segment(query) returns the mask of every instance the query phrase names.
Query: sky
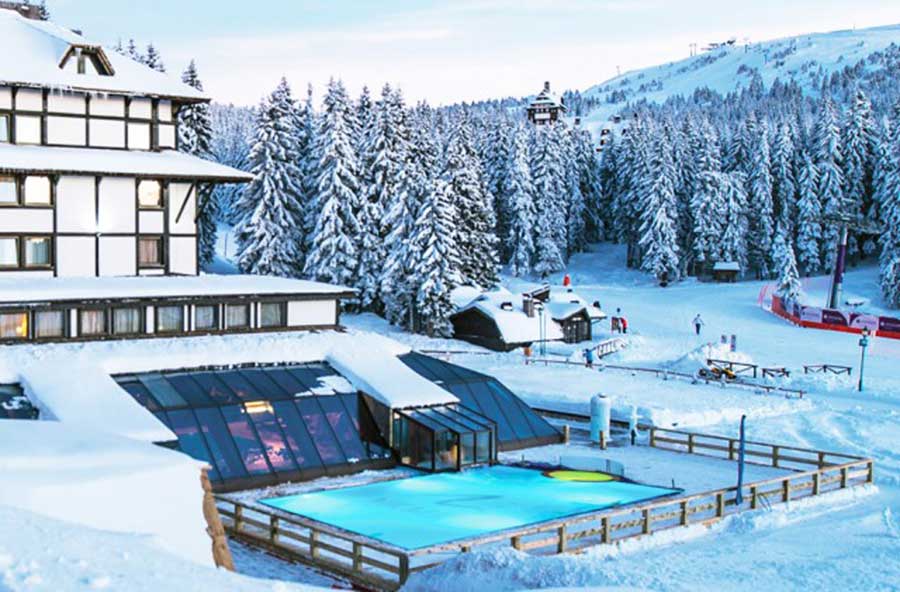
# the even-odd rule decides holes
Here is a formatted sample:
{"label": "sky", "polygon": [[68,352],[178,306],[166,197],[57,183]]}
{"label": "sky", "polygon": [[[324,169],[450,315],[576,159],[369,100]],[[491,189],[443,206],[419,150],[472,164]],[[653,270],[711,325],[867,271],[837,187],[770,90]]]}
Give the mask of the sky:
{"label": "sky", "polygon": [[536,93],[548,79],[556,90],[589,88],[622,72],[688,57],[690,45],[732,38],[752,42],[806,33],[900,23],[900,0],[305,0],[227,1],[205,0],[152,0],[148,2],[113,0],[46,0],[54,21],[83,31],[88,38],[109,45],[133,37],[141,47],[153,41],[170,71],[180,71],[195,58],[207,93],[220,102],[251,105],[273,89],[284,75],[300,96],[309,82],[320,92],[330,77],[341,78],[354,95],[366,84],[377,94],[384,83],[399,85],[408,101],[426,100],[434,105]]}

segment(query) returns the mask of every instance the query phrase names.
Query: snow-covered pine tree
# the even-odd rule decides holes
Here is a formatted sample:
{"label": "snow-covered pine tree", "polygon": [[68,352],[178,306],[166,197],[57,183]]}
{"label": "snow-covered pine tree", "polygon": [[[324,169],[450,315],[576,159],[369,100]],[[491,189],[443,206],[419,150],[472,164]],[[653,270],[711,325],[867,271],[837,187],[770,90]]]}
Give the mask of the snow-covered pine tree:
{"label": "snow-covered pine tree", "polygon": [[573,131],[573,140],[575,147],[575,165],[579,172],[580,187],[584,205],[584,240],[588,242],[596,242],[604,240],[606,234],[605,211],[607,203],[604,198],[601,166],[590,132],[576,127]]}
{"label": "snow-covered pine tree", "polygon": [[[843,177],[841,139],[837,110],[833,102],[829,97],[825,97],[821,102],[814,132],[813,143],[813,159],[819,174],[818,196],[824,216],[842,213],[844,208],[842,197],[844,184]],[[834,266],[835,248],[838,238],[838,229],[836,223],[825,220],[823,227],[822,252],[825,270],[830,271]]]}
{"label": "snow-covered pine tree", "polygon": [[873,147],[876,136],[871,105],[866,95],[861,89],[857,89],[846,115],[846,120],[841,134],[844,181],[844,198],[848,206],[854,209],[850,214],[862,214],[871,201],[871,188],[874,159]]}
{"label": "snow-covered pine tree", "polygon": [[788,229],[779,224],[773,245],[775,264],[779,280],[777,291],[780,295],[790,299],[797,299],[801,293],[801,285],[793,246],[790,240]]}
{"label": "snow-covered pine tree", "polygon": [[535,196],[536,218],[534,244],[535,253],[533,270],[543,278],[564,268],[564,244],[561,248],[558,238],[566,223],[564,210],[561,205],[562,197],[565,193],[565,187],[558,136],[554,131],[555,125],[537,127],[532,135],[532,145],[530,151],[532,182]]}
{"label": "snow-covered pine tree", "polygon": [[585,198],[582,193],[578,151],[576,145],[575,135],[577,131],[566,127],[560,122],[554,126],[560,130],[565,189],[565,213],[566,217],[565,232],[565,246],[566,260],[573,253],[584,249],[585,243]]}
{"label": "snow-covered pine tree", "polygon": [[880,261],[880,276],[882,293],[889,306],[900,309],[900,100],[893,107],[892,133],[889,139],[890,153],[888,169],[884,176],[884,186],[879,191],[882,200],[879,209],[883,232],[879,240],[881,248]]}
{"label": "snow-covered pine tree", "polygon": [[384,239],[391,231],[392,219],[385,219],[385,213],[396,211],[391,202],[399,197],[403,187],[407,156],[407,132],[404,128],[402,113],[405,108],[401,96],[385,83],[380,98],[372,108],[368,126],[364,131],[361,161],[362,166],[361,175],[366,193],[361,198],[362,206],[357,216],[361,232],[357,240],[357,248],[360,253],[357,275],[360,303],[363,309],[380,311],[382,307],[381,286],[386,255]]}
{"label": "snow-covered pine tree", "polygon": [[453,228],[456,218],[453,202],[456,198],[449,178],[445,175],[436,181],[422,204],[415,225],[415,231],[411,240],[416,245],[411,263],[413,270],[413,283],[417,285],[414,329],[430,336],[447,337],[452,336],[452,326],[449,319],[454,310],[449,294],[460,283],[459,262],[455,257],[454,233]]}
{"label": "snow-covered pine tree", "polygon": [[786,121],[778,127],[773,139],[771,154],[772,189],[774,216],[778,223],[790,233],[793,226],[797,187],[794,165],[796,159],[794,134],[792,125]]}
{"label": "snow-covered pine tree", "polygon": [[662,286],[679,279],[680,268],[677,223],[677,203],[675,193],[675,175],[674,156],[670,143],[666,141],[664,132],[653,147],[649,181],[643,185],[646,192],[642,197],[642,211],[639,243],[643,254],[641,269],[655,276]]}
{"label": "snow-covered pine tree", "polygon": [[406,169],[400,189],[390,199],[386,217],[386,225],[389,229],[385,241],[386,260],[381,278],[381,292],[385,307],[385,317],[393,323],[414,331],[416,303],[419,286],[415,276],[415,262],[419,260],[418,244],[413,238],[416,228],[416,222],[422,205],[431,192],[435,180],[439,147],[434,129],[433,112],[426,104],[420,104],[413,112],[408,121],[409,140],[406,149]]}
{"label": "snow-covered pine tree", "polygon": [[239,248],[238,265],[243,273],[298,277],[301,239],[299,233],[301,214],[297,200],[300,193],[293,111],[295,107],[288,82],[283,79],[268,98],[264,99],[258,110],[254,143],[249,159],[254,179],[243,193],[238,204],[238,211],[245,212],[237,228]]}
{"label": "snow-covered pine tree", "polygon": [[747,190],[748,194],[747,205],[748,226],[749,230],[748,240],[749,246],[749,265],[759,278],[771,277],[773,270],[773,256],[772,249],[775,226],[773,208],[771,166],[768,135],[768,125],[764,120],[756,125],[755,136],[751,138],[750,163],[748,169]]}
{"label": "snow-covered pine tree", "polygon": [[[182,106],[178,112],[178,150],[203,158],[211,158],[212,127],[209,103],[195,103]],[[201,184],[196,188],[198,208],[197,220],[198,230],[198,255],[201,266],[208,265],[214,259],[217,234],[217,226],[221,215],[220,204],[216,201],[217,196],[209,185]],[[198,74],[195,62],[193,59],[182,74],[182,82],[202,92],[203,86]]]}
{"label": "snow-covered pine tree", "polygon": [[352,135],[356,119],[342,81],[331,79],[328,84],[319,123],[315,146],[317,190],[316,204],[317,208],[316,223],[309,241],[311,248],[306,258],[305,273],[311,279],[345,285],[355,285],[359,257],[355,239],[361,231],[356,215],[360,208],[358,163]]}
{"label": "snow-covered pine tree", "polygon": [[126,55],[133,60],[140,63],[144,63],[144,59],[137,47],[135,40],[132,38],[130,38],[126,50]]}
{"label": "snow-covered pine tree", "polygon": [[[252,108],[229,105],[213,104],[209,107],[213,132],[210,148],[212,157],[215,161],[240,170],[249,171],[249,155],[254,136],[256,114]],[[222,219],[233,225],[237,223],[241,217],[237,212],[237,204],[245,186],[241,184],[216,184],[214,190],[214,199],[221,210]]]}
{"label": "snow-covered pine tree", "polygon": [[493,198],[487,190],[484,182],[482,165],[475,151],[469,114],[465,110],[454,123],[445,153],[445,161],[442,176],[450,186],[449,191],[454,200],[457,215],[456,236],[461,266],[460,274],[462,283],[488,288],[496,285],[499,263],[493,204]]}
{"label": "snow-covered pine tree", "polygon": [[159,72],[166,72],[166,69],[163,63],[160,55],[158,51],[152,43],[147,45],[146,53],[143,57],[143,63],[150,68]]}
{"label": "snow-covered pine tree", "polygon": [[304,257],[312,249],[311,241],[317,220],[319,210],[318,203],[318,169],[319,163],[316,151],[319,120],[313,102],[313,85],[308,84],[305,98],[297,111],[299,120],[297,125],[298,135],[299,168],[301,173],[302,203],[304,212],[303,223],[304,249]]}
{"label": "snow-covered pine tree", "polygon": [[702,273],[704,269],[716,261],[718,254],[718,242],[722,232],[722,226],[725,213],[725,189],[721,173],[721,161],[718,137],[714,128],[707,121],[699,123],[690,142],[697,173],[690,185],[691,192],[689,205],[692,227],[690,235],[691,254],[695,273]]}
{"label": "snow-covered pine tree", "polygon": [[529,163],[528,130],[520,124],[513,133],[512,142],[511,160],[502,190],[509,207],[509,232],[507,240],[511,254],[509,260],[509,272],[514,276],[524,276],[530,273],[535,256],[534,240],[536,215],[534,190]]}
{"label": "snow-covered pine tree", "polygon": [[747,244],[748,229],[747,220],[747,195],[745,187],[746,182],[741,173],[714,174],[718,177],[718,182],[723,192],[722,234],[718,244],[718,255],[715,261],[730,262],[737,262],[742,270],[746,270],[748,265]]}
{"label": "snow-covered pine tree", "polygon": [[488,191],[494,196],[495,203],[497,236],[501,238],[498,247],[500,260],[507,260],[515,246],[506,240],[512,222],[513,210],[512,197],[506,193],[507,179],[514,159],[513,148],[513,136],[517,133],[516,128],[507,117],[498,116],[487,122],[487,127],[481,148],[485,179]]}
{"label": "snow-covered pine tree", "polygon": [[796,247],[798,263],[803,273],[807,276],[817,273],[821,269],[822,253],[822,209],[818,193],[819,183],[819,177],[818,170],[809,153],[804,151],[803,156],[803,162],[799,171],[798,184],[799,197],[796,208],[796,228],[797,232]]}

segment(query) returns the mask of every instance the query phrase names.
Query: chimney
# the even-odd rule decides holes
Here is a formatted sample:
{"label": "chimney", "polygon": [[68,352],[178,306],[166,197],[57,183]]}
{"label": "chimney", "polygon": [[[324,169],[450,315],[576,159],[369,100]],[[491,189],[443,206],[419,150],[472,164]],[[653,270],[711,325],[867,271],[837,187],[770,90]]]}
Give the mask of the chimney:
{"label": "chimney", "polygon": [[550,92],[550,83],[549,81],[545,81],[544,84],[543,92],[548,93]]}
{"label": "chimney", "polygon": [[535,310],[534,301],[530,296],[524,294],[523,301],[523,310],[528,318],[534,318],[535,314]]}

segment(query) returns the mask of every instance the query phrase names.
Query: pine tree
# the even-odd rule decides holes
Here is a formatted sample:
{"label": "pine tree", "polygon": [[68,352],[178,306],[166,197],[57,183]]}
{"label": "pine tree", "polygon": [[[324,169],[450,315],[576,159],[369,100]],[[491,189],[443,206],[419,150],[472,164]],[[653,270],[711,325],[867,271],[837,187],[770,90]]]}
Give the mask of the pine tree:
{"label": "pine tree", "polygon": [[759,278],[767,278],[771,276],[773,268],[772,246],[775,227],[772,194],[771,166],[767,124],[763,121],[757,125],[756,134],[751,145],[748,185],[748,211],[749,231],[748,240],[750,248],[748,262]]}
{"label": "pine tree", "polygon": [[746,212],[747,208],[747,194],[745,188],[745,181],[741,173],[732,173],[728,174],[716,174],[724,195],[723,203],[722,226],[721,238],[718,244],[719,250],[716,261],[729,262],[737,262],[743,271],[747,269],[747,239],[748,233]]}
{"label": "pine tree", "polygon": [[[514,157],[513,152],[514,137],[517,130],[506,117],[498,117],[489,123],[482,144],[480,151],[483,155],[484,172],[487,189],[495,198],[497,236],[502,237],[508,237],[514,214],[511,201],[512,197],[506,193],[507,182]],[[503,260],[507,260],[515,246],[504,239],[499,246],[500,256]]]}
{"label": "pine tree", "polygon": [[385,307],[385,316],[391,322],[413,330],[419,285],[415,282],[415,266],[420,255],[419,246],[413,238],[420,209],[432,190],[436,175],[438,146],[433,127],[433,115],[431,109],[425,105],[419,105],[410,118],[409,132],[410,136],[406,148],[406,171],[402,177],[402,185],[390,201],[386,217],[386,226],[389,230],[385,240],[386,259],[381,279],[381,292]]}
{"label": "pine tree", "polygon": [[536,129],[533,135],[533,144],[531,150],[531,174],[535,197],[536,213],[535,236],[534,240],[535,256],[534,271],[543,278],[564,268],[563,250],[560,246],[559,236],[561,228],[565,227],[565,213],[560,204],[565,188],[557,134],[553,131],[556,126],[543,126]]}
{"label": "pine tree", "polygon": [[154,45],[151,43],[147,45],[146,53],[143,57],[143,63],[148,67],[159,72],[166,72],[166,70],[159,53],[156,49]]}
{"label": "pine tree", "polygon": [[134,38],[130,38],[126,50],[127,54],[126,55],[135,61],[140,63],[144,63],[144,59],[137,48]]}
{"label": "pine tree", "polygon": [[[178,112],[178,150],[203,158],[211,158],[212,127],[209,104],[205,103],[185,104]],[[220,216],[220,205],[216,200],[217,196],[209,185],[202,185],[197,187],[198,219],[198,247],[199,261],[201,265],[208,265],[214,259],[217,233],[217,226]],[[195,63],[193,59],[182,75],[182,82],[202,92],[203,86],[198,74]]]}
{"label": "pine tree", "polygon": [[[842,163],[841,140],[836,108],[831,99],[826,97],[821,103],[819,115],[814,132],[814,147],[813,158],[819,174],[819,184],[818,193],[824,217],[845,213],[842,195],[844,185]],[[834,249],[838,239],[838,228],[834,222],[826,221],[823,231],[822,249],[825,269],[830,271],[834,265],[835,256]]]}
{"label": "pine tree", "polygon": [[585,198],[582,192],[578,153],[576,145],[576,135],[577,131],[566,128],[561,124],[553,127],[559,127],[561,131],[561,143],[564,172],[565,196],[565,246],[566,260],[572,253],[583,250],[585,244]]}
{"label": "pine tree", "polygon": [[853,100],[848,111],[841,138],[842,146],[844,181],[844,197],[848,207],[853,208],[852,214],[861,214],[869,204],[871,197],[871,188],[874,159],[873,149],[875,134],[875,127],[872,119],[871,104],[862,89],[857,89]]}
{"label": "pine tree", "polygon": [[49,10],[46,4],[46,0],[41,0],[38,6],[38,16],[39,20],[45,21],[49,21],[51,19],[51,15]]}
{"label": "pine tree", "polygon": [[793,226],[797,187],[794,165],[796,159],[793,127],[788,122],[784,122],[778,128],[774,138],[771,154],[772,168],[772,189],[774,217],[789,234]]}
{"label": "pine tree", "polygon": [[242,195],[238,209],[245,213],[237,227],[239,245],[238,266],[245,273],[291,277],[299,275],[298,261],[300,257],[301,238],[298,231],[301,214],[297,200],[300,193],[298,168],[296,162],[296,140],[293,118],[294,103],[288,83],[283,78],[275,90],[260,106],[257,117],[255,142],[250,155],[251,171],[255,178]]}
{"label": "pine tree", "polygon": [[797,203],[797,256],[800,267],[807,276],[817,273],[821,267],[822,241],[822,209],[818,194],[819,180],[818,170],[808,153],[804,153],[798,181],[799,199]]}
{"label": "pine tree", "polygon": [[879,209],[883,232],[879,240],[881,248],[880,260],[881,278],[881,287],[884,298],[888,305],[895,308],[900,308],[900,100],[893,107],[892,133],[889,139],[889,165],[884,177],[884,186],[879,191],[882,200]]}
{"label": "pine tree", "polygon": [[[210,147],[211,157],[217,162],[241,170],[249,172],[250,167],[249,160],[250,151],[254,136],[256,114],[252,108],[229,105],[213,104],[210,108],[211,125],[213,130]],[[238,213],[238,202],[245,188],[244,184],[216,184],[213,190],[213,199],[220,209],[222,219],[233,225],[237,223],[246,212]]]}
{"label": "pine tree", "polygon": [[797,299],[801,293],[801,286],[794,250],[789,238],[788,228],[780,227],[776,235],[773,248],[776,267],[779,279],[777,291],[781,295],[789,299]]}
{"label": "pine tree", "polygon": [[461,279],[463,283],[487,288],[496,285],[499,263],[492,196],[486,190],[481,163],[474,150],[469,117],[465,111],[452,128],[445,156],[445,162],[442,176],[450,185],[449,191],[453,198],[457,216],[456,235],[459,245]]}
{"label": "pine tree", "polygon": [[584,240],[588,242],[598,242],[604,239],[606,234],[605,210],[606,206],[602,184],[602,169],[590,133],[576,128],[573,132],[575,148],[575,160],[574,164],[578,170],[580,187],[584,205]]}
{"label": "pine tree", "polygon": [[535,254],[534,237],[534,228],[536,217],[534,191],[529,164],[528,141],[528,131],[520,125],[515,130],[512,143],[511,160],[502,190],[509,207],[509,233],[507,242],[510,246],[511,254],[509,260],[510,273],[514,276],[523,276],[530,273]]}
{"label": "pine tree", "polygon": [[356,122],[343,82],[332,79],[329,83],[323,103],[324,109],[320,118],[315,148],[317,180],[316,223],[309,241],[311,249],[307,256],[305,267],[306,275],[316,280],[345,285],[355,285],[359,254],[354,239],[360,235],[360,227],[356,215],[360,209],[358,166],[352,135]]}
{"label": "pine tree", "polygon": [[653,151],[649,182],[645,184],[646,192],[642,200],[642,211],[639,243],[643,250],[642,270],[655,276],[663,285],[678,279],[680,268],[678,238],[676,226],[677,212],[677,205],[674,187],[675,170],[671,145],[661,138]]}
{"label": "pine tree", "polygon": [[455,196],[449,179],[443,175],[435,184],[423,203],[415,224],[415,233],[411,239],[416,245],[415,256],[412,262],[414,282],[418,287],[416,294],[416,329],[430,336],[445,337],[452,335],[452,326],[449,319],[454,310],[449,294],[459,282],[459,262],[455,257],[453,224],[456,218],[453,205]]}
{"label": "pine tree", "polygon": [[717,135],[712,127],[707,123],[698,126],[691,140],[691,146],[696,165],[697,176],[690,185],[689,207],[692,226],[690,234],[690,243],[693,261],[703,267],[715,262],[718,252],[717,244],[722,232],[722,224],[725,213],[725,191],[721,174],[721,161]]}

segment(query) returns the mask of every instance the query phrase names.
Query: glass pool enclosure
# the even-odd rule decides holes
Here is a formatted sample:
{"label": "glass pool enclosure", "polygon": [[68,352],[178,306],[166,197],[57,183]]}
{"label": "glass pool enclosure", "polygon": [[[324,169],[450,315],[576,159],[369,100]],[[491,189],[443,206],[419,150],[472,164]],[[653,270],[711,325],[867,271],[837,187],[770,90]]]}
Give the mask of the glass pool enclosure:
{"label": "glass pool enclosure", "polygon": [[117,383],[177,436],[177,442],[167,443],[198,459],[211,464],[210,477],[218,492],[389,467],[400,464],[430,471],[457,470],[467,466],[492,462],[497,452],[562,441],[560,433],[494,378],[420,354],[407,354],[399,358],[417,373],[455,394],[460,404],[390,411],[358,391],[330,365],[324,362],[259,366],[186,369],[115,375]]}

